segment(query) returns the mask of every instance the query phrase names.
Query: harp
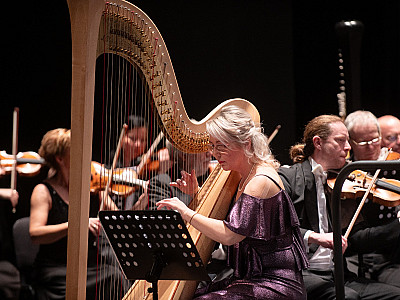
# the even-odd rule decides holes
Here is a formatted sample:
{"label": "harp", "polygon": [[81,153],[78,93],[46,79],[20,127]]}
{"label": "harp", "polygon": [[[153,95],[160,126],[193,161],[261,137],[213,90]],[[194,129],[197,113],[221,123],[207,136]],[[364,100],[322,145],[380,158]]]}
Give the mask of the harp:
{"label": "harp", "polygon": [[[216,115],[223,106],[232,104],[243,108],[248,111],[255,121],[259,123],[259,114],[251,103],[242,99],[228,100],[215,108],[201,122],[192,122],[187,115],[182,101],[172,65],[164,42],[157,28],[144,12],[127,2],[119,0],[108,2],[101,0],[67,0],[70,14],[72,43],[71,143],[71,149],[70,194],[66,299],[85,299],[87,245],[88,235],[87,227],[89,211],[89,194],[91,171],[95,82],[96,58],[103,53],[110,54],[120,57],[134,67],[141,79],[152,108],[151,115],[158,123],[165,137],[177,148],[184,152],[191,153],[203,152],[207,150],[208,138],[205,128],[205,123]],[[196,198],[190,204],[204,215],[217,218],[224,218],[240,178],[237,173],[224,171],[218,166],[207,180]],[[195,283],[189,283],[190,289],[186,283],[167,282],[159,284],[159,296],[164,299],[189,299],[195,288]],[[208,260],[214,243],[192,228],[188,228],[204,262]],[[143,298],[144,282],[136,282],[125,297],[127,299]]]}

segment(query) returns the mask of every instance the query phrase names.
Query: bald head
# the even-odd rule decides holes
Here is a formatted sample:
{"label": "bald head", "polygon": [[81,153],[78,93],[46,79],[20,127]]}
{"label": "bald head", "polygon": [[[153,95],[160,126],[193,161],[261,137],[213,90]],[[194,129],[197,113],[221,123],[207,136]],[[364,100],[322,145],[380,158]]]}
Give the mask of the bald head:
{"label": "bald head", "polygon": [[382,141],[382,146],[385,147],[392,148],[392,150],[396,152],[400,152],[400,120],[397,118],[391,115],[386,115],[379,118],[378,119],[379,124],[381,129]]}

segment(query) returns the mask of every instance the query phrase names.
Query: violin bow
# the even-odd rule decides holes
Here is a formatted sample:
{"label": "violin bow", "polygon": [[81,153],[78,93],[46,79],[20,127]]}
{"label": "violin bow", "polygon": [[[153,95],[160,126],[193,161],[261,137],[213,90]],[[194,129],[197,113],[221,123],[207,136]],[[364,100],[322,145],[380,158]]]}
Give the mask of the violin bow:
{"label": "violin bow", "polygon": [[[371,181],[371,183],[368,188],[363,197],[353,217],[344,236],[345,237],[347,238],[360,212],[369,193],[372,188],[372,186],[376,183],[378,179],[377,177],[379,174],[381,170],[382,169],[377,169]],[[385,155],[384,161],[385,160],[387,160],[391,152],[389,148],[389,150]]]}
{"label": "violin bow", "polygon": [[362,199],[351,221],[348,227],[344,236],[347,239],[349,235],[362,208],[371,190],[373,185],[374,185],[381,170],[382,169],[377,169],[374,175],[368,188],[364,194]]}
{"label": "violin bow", "polygon": [[[15,106],[13,113],[13,125],[12,146],[12,154],[13,158],[11,174],[11,180],[10,187],[13,191],[14,190],[16,189],[17,181],[17,168],[18,138],[19,117],[19,108]],[[16,212],[16,208],[14,207],[13,206],[12,211],[14,213]]]}
{"label": "violin bow", "polygon": [[103,208],[104,202],[104,198],[107,197],[108,197],[110,187],[112,179],[113,179],[113,173],[117,163],[121,149],[121,143],[126,133],[127,127],[128,127],[127,124],[124,124],[122,128],[120,136],[118,142],[116,150],[114,156],[113,161],[110,172],[105,190],[106,191],[102,198],[101,205],[100,204],[100,209],[101,211],[104,207]]}
{"label": "violin bow", "polygon": [[141,174],[141,172],[146,163],[150,157],[151,157],[155,150],[158,145],[162,139],[164,135],[162,131],[157,135],[157,136],[153,143],[149,149],[143,156],[137,168],[136,172],[137,174]]}
{"label": "violin bow", "polygon": [[268,138],[267,141],[268,146],[270,143],[274,138],[277,134],[281,127],[281,125],[277,125],[273,132],[271,134]]}

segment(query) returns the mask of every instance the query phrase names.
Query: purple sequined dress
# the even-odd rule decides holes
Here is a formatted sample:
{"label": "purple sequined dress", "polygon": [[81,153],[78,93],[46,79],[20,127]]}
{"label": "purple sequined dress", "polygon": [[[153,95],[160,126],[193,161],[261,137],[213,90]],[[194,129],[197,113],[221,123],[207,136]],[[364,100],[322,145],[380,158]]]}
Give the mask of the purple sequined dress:
{"label": "purple sequined dress", "polygon": [[302,276],[302,269],[309,267],[302,238],[299,229],[299,222],[291,200],[285,191],[282,190],[272,197],[267,199],[260,199],[243,193],[233,206],[224,224],[234,232],[246,236],[244,240],[228,248],[228,264],[234,271],[232,277],[211,284],[206,288],[196,292],[196,299],[228,299],[232,300],[241,299],[306,299],[306,293]]}

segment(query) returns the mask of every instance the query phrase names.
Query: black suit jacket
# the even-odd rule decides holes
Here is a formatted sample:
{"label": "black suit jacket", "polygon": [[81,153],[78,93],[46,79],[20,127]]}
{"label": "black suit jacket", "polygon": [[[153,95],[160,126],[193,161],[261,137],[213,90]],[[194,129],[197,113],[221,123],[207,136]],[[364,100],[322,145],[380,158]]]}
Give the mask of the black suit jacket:
{"label": "black suit jacket", "polygon": [[[300,222],[300,229],[303,237],[308,230],[311,230],[315,232],[319,232],[319,222],[316,187],[314,175],[311,170],[311,163],[307,160],[301,163],[297,163],[289,167],[283,166],[279,168],[278,172],[283,182],[285,189],[289,195],[293,202]],[[310,249],[308,254],[309,258],[314,254],[318,247],[315,243],[308,246]],[[330,220],[330,212],[328,208],[328,220]],[[330,221],[329,224],[331,226]]]}

